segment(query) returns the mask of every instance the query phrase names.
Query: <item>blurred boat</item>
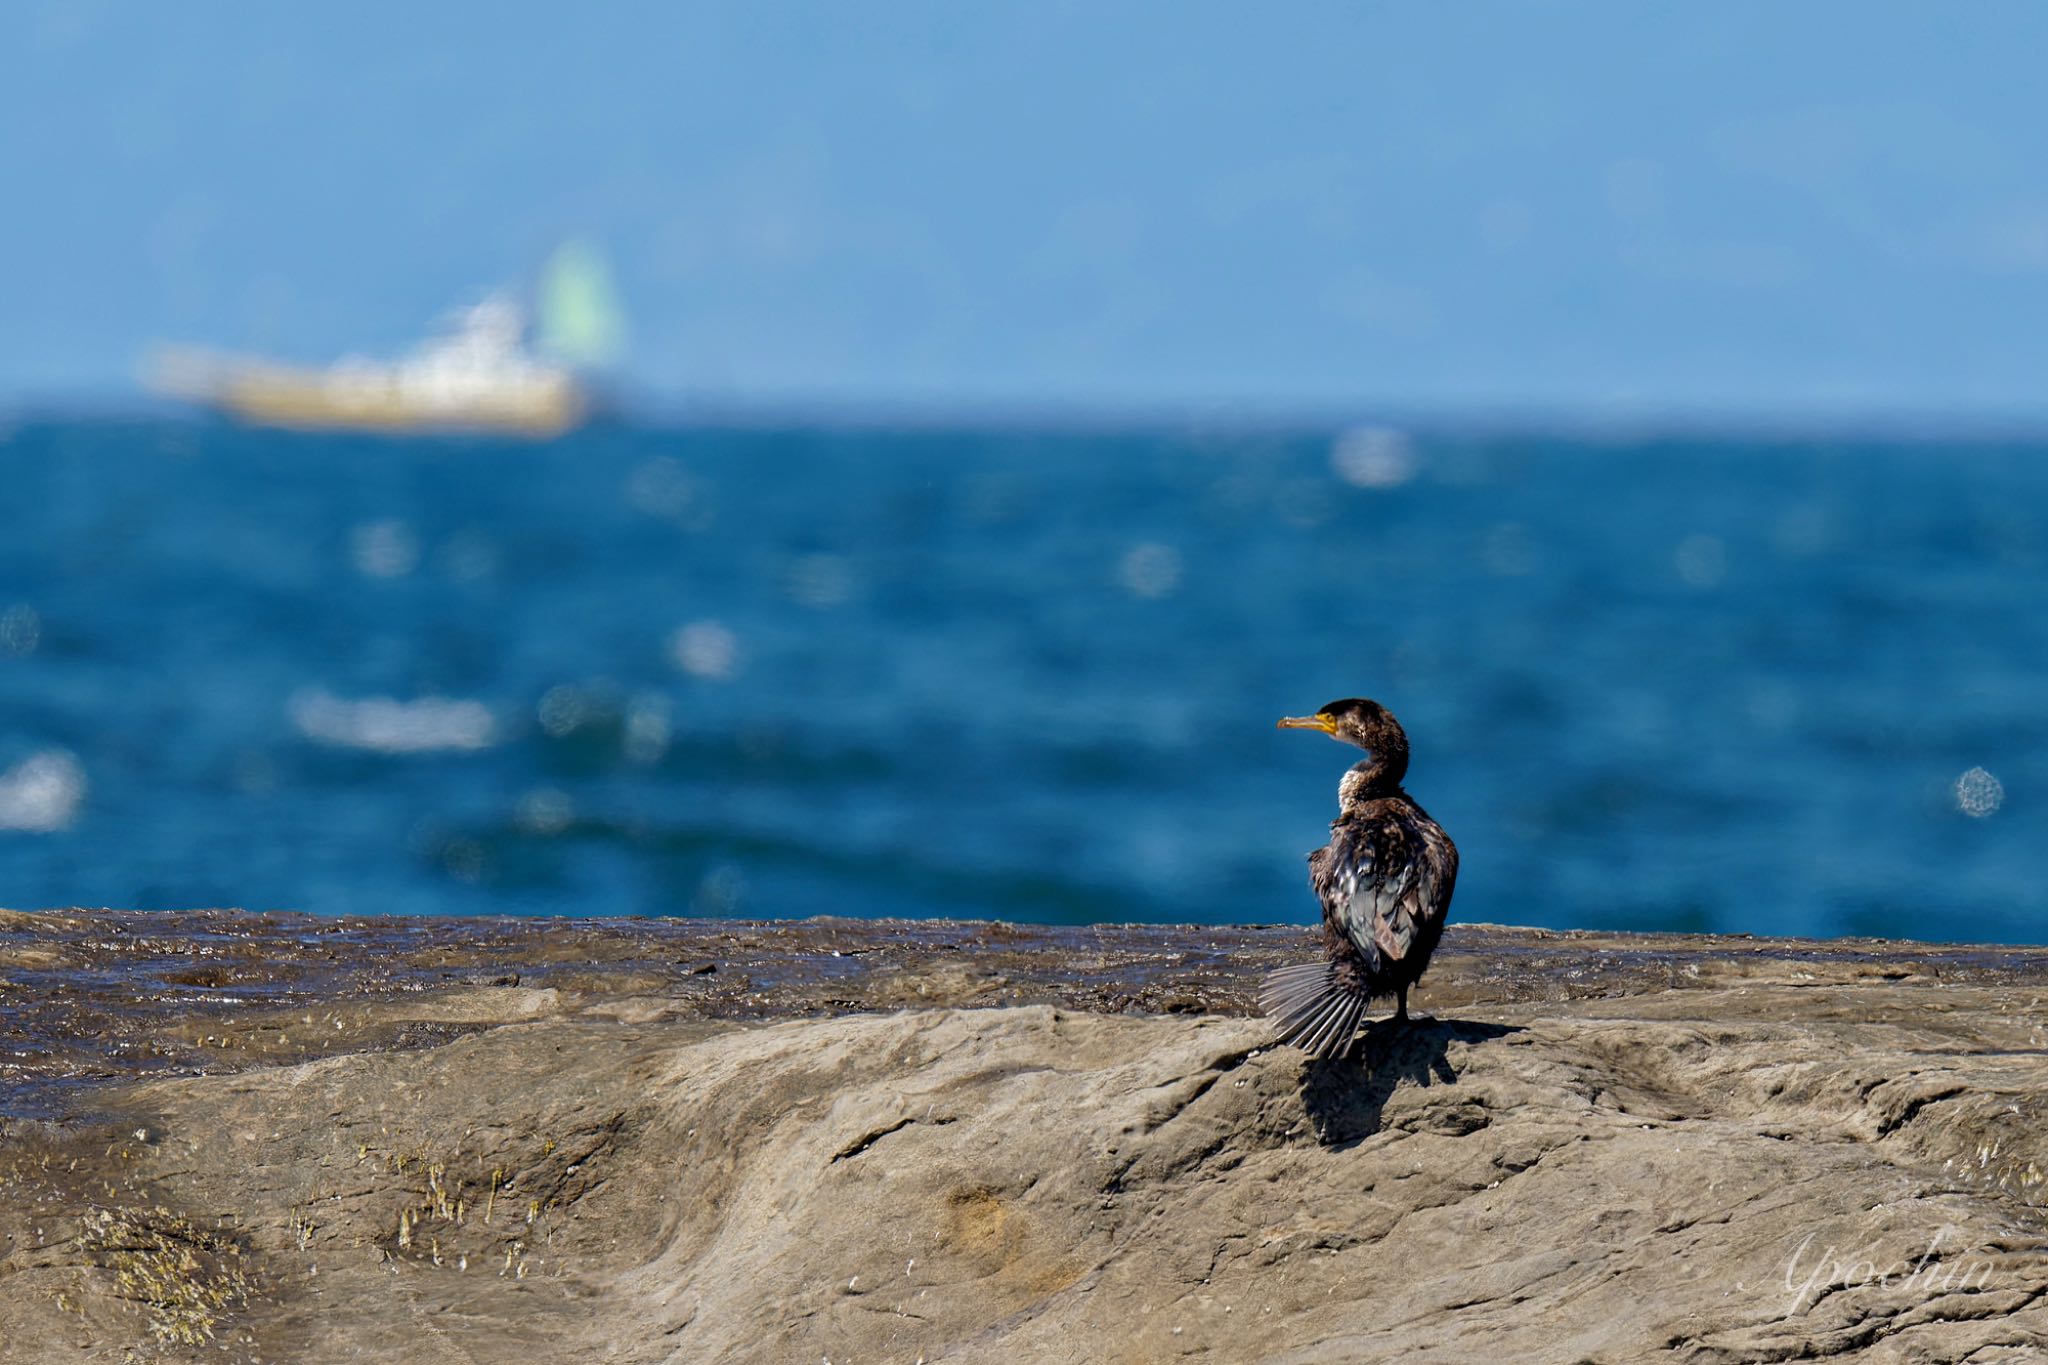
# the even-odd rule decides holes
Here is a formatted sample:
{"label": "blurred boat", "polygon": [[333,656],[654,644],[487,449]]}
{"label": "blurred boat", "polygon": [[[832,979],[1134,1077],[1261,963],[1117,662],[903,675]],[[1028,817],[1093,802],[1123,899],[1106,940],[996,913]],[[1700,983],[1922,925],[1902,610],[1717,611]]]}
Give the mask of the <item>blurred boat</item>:
{"label": "blurred boat", "polygon": [[616,358],[621,330],[603,264],[591,249],[571,242],[551,258],[540,289],[542,355],[527,347],[525,314],[513,299],[500,293],[455,313],[445,331],[396,361],[349,357],[327,367],[308,367],[178,348],[159,355],[147,378],[155,392],[209,406],[250,424],[305,429],[393,432],[486,431],[546,438],[580,425],[591,409],[591,394],[577,367],[607,363]]}

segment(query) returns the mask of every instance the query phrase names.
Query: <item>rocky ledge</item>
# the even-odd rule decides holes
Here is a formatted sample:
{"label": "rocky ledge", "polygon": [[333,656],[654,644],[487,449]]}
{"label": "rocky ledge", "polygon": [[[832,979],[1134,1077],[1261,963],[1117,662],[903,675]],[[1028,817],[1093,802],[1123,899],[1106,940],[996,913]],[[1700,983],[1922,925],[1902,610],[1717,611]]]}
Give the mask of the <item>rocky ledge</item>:
{"label": "rocky ledge", "polygon": [[316,920],[292,915],[0,913],[0,1360],[19,1361],[701,1362],[1508,1361],[2037,1361],[2048,1348],[2048,952],[1848,941],[1823,943],[1455,927],[1416,1003],[1435,1018],[1368,1029],[1350,1058],[1309,1066],[1248,1014],[1258,973],[1314,951],[1302,929],[1036,928],[991,924]]}

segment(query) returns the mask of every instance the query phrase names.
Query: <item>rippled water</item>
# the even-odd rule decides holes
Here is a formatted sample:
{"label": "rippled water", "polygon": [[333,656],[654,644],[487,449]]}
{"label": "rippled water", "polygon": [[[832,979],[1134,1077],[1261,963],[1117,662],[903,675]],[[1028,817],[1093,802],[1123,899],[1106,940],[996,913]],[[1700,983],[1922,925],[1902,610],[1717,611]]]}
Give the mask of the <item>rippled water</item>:
{"label": "rippled water", "polygon": [[1576,440],[1530,435],[591,430],[550,445],[278,435],[196,423],[21,424],[0,443],[0,903],[292,907],[327,912],[963,915],[1048,921],[1308,919],[1302,852],[1320,842],[1347,751],[1271,722],[1352,692],[1380,697],[1408,723],[1417,753],[1409,785],[1465,849],[1458,918],[1558,925],[2048,941],[2042,790],[2048,770],[2048,444]]}

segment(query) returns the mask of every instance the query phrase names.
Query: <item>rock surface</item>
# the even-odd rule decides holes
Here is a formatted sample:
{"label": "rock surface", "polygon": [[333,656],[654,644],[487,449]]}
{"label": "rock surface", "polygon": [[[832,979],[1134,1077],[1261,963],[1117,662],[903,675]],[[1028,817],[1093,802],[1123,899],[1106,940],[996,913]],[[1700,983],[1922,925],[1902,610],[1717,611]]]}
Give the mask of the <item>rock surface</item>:
{"label": "rock surface", "polygon": [[1310,1067],[1244,1013],[1259,969],[1310,952],[1302,930],[1029,930],[987,925],[478,925],[458,943],[447,926],[81,913],[0,919],[0,1017],[14,1036],[13,1117],[0,1120],[0,1359],[11,1361],[965,1361],[2022,1361],[2048,1353],[2048,952],[1456,930],[1416,1003],[1439,1018],[1368,1030],[1351,1058]]}

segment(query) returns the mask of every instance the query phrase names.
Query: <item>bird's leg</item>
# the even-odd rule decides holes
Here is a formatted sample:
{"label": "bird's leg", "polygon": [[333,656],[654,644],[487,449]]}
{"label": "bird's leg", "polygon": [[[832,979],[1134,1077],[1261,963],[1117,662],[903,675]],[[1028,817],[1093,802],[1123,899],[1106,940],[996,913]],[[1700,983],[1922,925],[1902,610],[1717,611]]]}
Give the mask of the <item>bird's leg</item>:
{"label": "bird's leg", "polygon": [[1398,1001],[1395,1022],[1406,1025],[1409,1021],[1407,1000],[1408,988],[1405,984],[1398,988]]}

